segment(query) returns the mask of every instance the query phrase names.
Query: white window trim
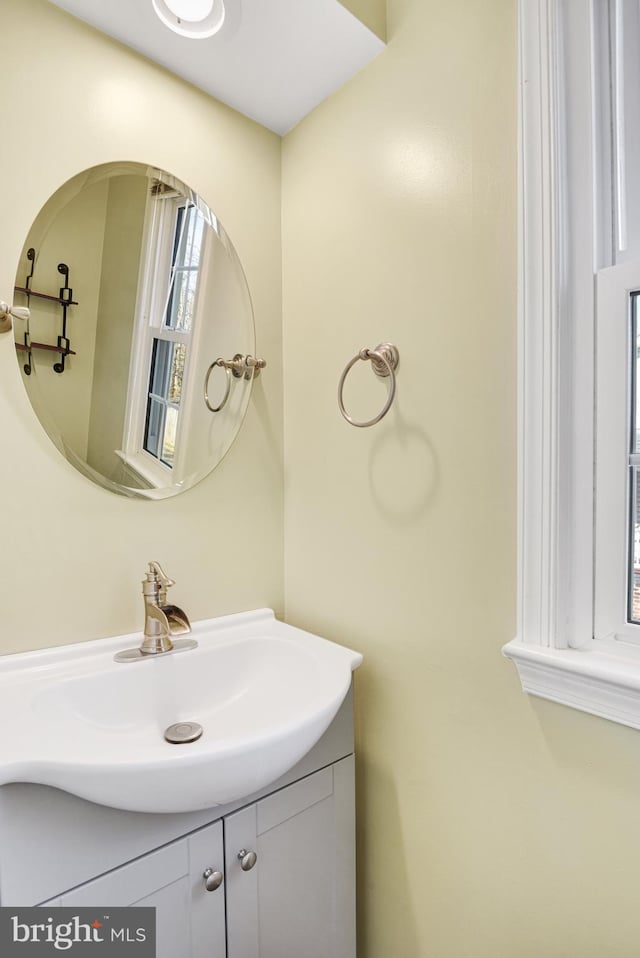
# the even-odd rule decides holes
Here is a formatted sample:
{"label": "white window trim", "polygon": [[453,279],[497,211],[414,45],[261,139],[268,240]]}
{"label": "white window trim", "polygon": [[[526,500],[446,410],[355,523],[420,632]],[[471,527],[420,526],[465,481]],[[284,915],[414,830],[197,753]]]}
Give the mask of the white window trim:
{"label": "white window trim", "polygon": [[640,644],[640,626],[627,621],[630,538],[629,506],[631,497],[629,482],[630,409],[632,397],[632,356],[637,350],[631,339],[632,293],[640,292],[640,264],[632,260],[599,271],[597,279],[597,398],[598,422],[596,476],[596,489],[607,505],[607,510],[596,510],[596,563],[594,617],[594,635],[598,638],[609,638]]}
{"label": "white window trim", "polygon": [[519,130],[519,396],[518,635],[502,651],[517,665],[523,691],[636,728],[640,728],[640,647],[611,639],[594,639],[593,606],[593,527],[585,518],[593,516],[594,378],[595,323],[594,266],[603,262],[593,238],[597,200],[593,186],[597,160],[591,90],[591,48],[593,28],[589,3],[576,4],[566,0],[519,0],[520,125]]}
{"label": "white window trim", "polygon": [[[168,275],[173,245],[173,232],[164,228],[166,216],[175,216],[176,204],[190,198],[177,193],[165,197],[166,208],[158,206],[153,197],[148,196],[140,259],[142,266],[139,277],[132,345],[122,450],[115,451],[131,471],[152,487],[162,488],[183,481],[185,468],[185,448],[184,429],[179,430],[173,467],[169,467],[144,449],[144,435],[153,339],[164,316],[166,305],[166,292],[163,285],[161,294],[157,288],[156,277],[158,273]],[[194,330],[189,334],[164,330],[161,338],[185,344],[188,348],[183,380],[183,392],[180,415],[183,423],[189,420],[196,395],[191,371],[202,324],[200,297],[195,304]],[[203,246],[203,260],[199,286],[206,282],[206,237]],[[150,324],[150,316],[155,316],[156,323]],[[157,303],[157,296],[161,296],[161,304]],[[156,238],[161,233],[161,242]]]}

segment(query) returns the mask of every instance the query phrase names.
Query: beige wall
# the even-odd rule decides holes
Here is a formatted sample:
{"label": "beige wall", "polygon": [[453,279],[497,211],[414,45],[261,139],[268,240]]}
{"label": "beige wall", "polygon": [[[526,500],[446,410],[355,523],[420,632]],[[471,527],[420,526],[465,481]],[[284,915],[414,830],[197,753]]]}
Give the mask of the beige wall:
{"label": "beige wall", "polygon": [[86,462],[100,474],[118,481],[122,479],[122,460],[115,454],[115,450],[122,449],[130,366],[133,331],[148,187],[147,178],[132,175],[114,177],[102,184],[107,193],[106,217],[96,334],[96,342],[90,410],[89,433]]}
{"label": "beige wall", "polygon": [[[0,403],[2,410],[0,471],[2,539],[0,554],[1,653],[140,629],[142,621],[140,582],[149,559],[158,558],[177,581],[171,595],[194,619],[266,605],[282,610],[282,459],[280,237],[280,139],[65,14],[44,0],[0,0],[3,58],[0,104],[5,142],[1,157],[0,297],[9,299],[23,242],[40,207],[60,185],[81,170],[108,161],[127,160],[150,163],[170,171],[201,194],[219,216],[243,261],[252,295],[258,330],[258,348],[270,364],[255,388],[245,426],[223,463],[202,483],[176,498],[159,502],[132,501],[108,493],[76,472],[45,437],[25,395],[11,336],[0,337]],[[166,125],[173,119],[179,134],[170,133]]]}
{"label": "beige wall", "polygon": [[352,14],[360,19],[365,25],[382,39],[386,39],[386,0],[340,0],[343,6],[347,8]]}
{"label": "beige wall", "polygon": [[[32,373],[24,378],[24,385],[39,416],[82,459],[87,455],[96,335],[107,198],[107,183],[98,183],[88,188],[82,197],[72,199],[52,222],[50,212],[43,210],[36,220],[25,245],[18,269],[18,285],[23,285],[31,267],[26,255],[28,248],[33,247],[36,253],[30,289],[56,297],[65,280],[56,267],[63,261],[69,268],[69,281],[76,304],[67,310],[67,336],[76,355],[66,357],[64,370],[61,375],[52,368],[60,359],[59,354],[33,348],[31,358]],[[32,342],[55,345],[62,332],[63,312],[58,304],[33,297],[30,302],[31,313],[29,327]],[[15,323],[17,341],[23,341],[24,323]],[[17,294],[16,301],[26,304],[26,297]],[[26,353],[20,352],[20,359],[24,361]]]}
{"label": "beige wall", "polygon": [[[640,858],[638,733],[521,694],[514,669],[499,653],[515,629],[516,37],[514,0],[389,0],[387,51],[285,138],[283,157],[285,408],[285,578],[287,619],[362,650],[366,661],[357,676],[360,955],[365,958],[634,958],[640,937],[635,888]],[[335,392],[340,371],[359,348],[393,340],[400,350],[397,403],[384,421],[372,429],[353,429],[339,417]],[[347,381],[350,407],[358,416],[379,408],[385,389],[360,362]]]}

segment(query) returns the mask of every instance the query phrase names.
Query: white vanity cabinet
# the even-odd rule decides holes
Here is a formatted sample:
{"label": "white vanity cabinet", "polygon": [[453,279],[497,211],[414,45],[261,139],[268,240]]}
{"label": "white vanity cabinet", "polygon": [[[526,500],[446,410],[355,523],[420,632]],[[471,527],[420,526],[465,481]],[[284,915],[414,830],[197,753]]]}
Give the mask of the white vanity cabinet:
{"label": "white vanity cabinet", "polygon": [[[228,958],[355,958],[354,896],[355,892],[353,833],[353,757],[349,757],[229,816],[224,820]],[[243,871],[239,851],[256,852],[255,866]]]}
{"label": "white vanity cabinet", "polygon": [[[348,757],[185,837],[49,901],[47,905],[112,907],[136,905],[156,907],[157,958],[355,958],[353,846],[353,757]],[[208,892],[204,873],[209,869],[224,876],[218,887]]]}
{"label": "white vanity cabinet", "polygon": [[134,905],[156,907],[157,958],[225,958],[225,912],[224,893],[220,888],[217,894],[205,892],[202,875],[211,862],[217,862],[220,868],[223,860],[223,822],[217,822],[185,838],[172,843],[64,894],[47,904],[75,907],[94,906],[104,909]]}
{"label": "white vanity cabinet", "polygon": [[351,701],[349,695],[329,730],[311,752],[285,777],[245,801],[186,815],[150,815],[112,810],[43,786],[11,785],[0,788],[0,905],[89,906],[104,908],[135,905],[156,907],[157,958],[355,958],[354,770]]}

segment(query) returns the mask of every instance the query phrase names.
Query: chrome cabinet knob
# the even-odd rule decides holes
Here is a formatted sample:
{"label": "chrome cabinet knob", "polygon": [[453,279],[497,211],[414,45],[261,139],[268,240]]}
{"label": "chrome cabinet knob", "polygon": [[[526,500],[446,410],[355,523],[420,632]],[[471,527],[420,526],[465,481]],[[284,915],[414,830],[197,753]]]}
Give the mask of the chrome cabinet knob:
{"label": "chrome cabinet knob", "polygon": [[257,854],[253,851],[248,851],[242,848],[238,853],[237,858],[240,862],[243,871],[248,871],[252,869],[256,863],[257,859]]}
{"label": "chrome cabinet knob", "polygon": [[209,867],[204,871],[203,876],[205,887],[208,892],[211,892],[217,890],[223,882],[223,873],[214,869]]}

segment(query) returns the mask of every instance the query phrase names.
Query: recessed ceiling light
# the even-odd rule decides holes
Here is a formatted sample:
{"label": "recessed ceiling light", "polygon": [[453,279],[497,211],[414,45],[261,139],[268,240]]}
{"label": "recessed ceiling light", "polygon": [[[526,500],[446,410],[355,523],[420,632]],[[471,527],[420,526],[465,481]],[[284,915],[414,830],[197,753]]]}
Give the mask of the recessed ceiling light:
{"label": "recessed ceiling light", "polygon": [[168,27],[179,35],[191,38],[208,38],[217,33],[223,25],[225,17],[224,0],[152,0],[153,7],[160,20]]}

